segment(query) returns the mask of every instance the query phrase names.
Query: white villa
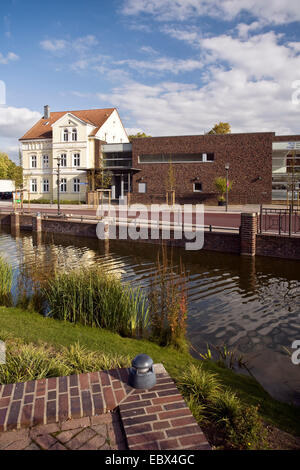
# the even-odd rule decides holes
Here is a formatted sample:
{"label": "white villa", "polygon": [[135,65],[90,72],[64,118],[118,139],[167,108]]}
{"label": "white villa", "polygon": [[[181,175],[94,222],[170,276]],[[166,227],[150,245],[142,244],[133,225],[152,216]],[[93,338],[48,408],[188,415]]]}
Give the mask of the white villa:
{"label": "white villa", "polygon": [[75,111],[50,112],[49,106],[44,106],[44,116],[20,139],[22,154],[22,161],[24,177],[24,189],[29,190],[31,199],[48,199],[52,201],[57,199],[57,163],[60,162],[60,197],[64,200],[86,201],[88,190],[90,186],[89,176],[93,170],[99,166],[99,159],[101,154],[102,144],[125,144],[129,143],[128,137],[116,108],[83,110]]}

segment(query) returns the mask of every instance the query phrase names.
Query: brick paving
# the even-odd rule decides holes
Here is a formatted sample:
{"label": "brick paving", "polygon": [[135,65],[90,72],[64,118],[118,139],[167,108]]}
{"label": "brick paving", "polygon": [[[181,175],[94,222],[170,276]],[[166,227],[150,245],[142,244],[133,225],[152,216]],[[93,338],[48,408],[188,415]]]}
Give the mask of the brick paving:
{"label": "brick paving", "polygon": [[141,450],[196,449],[203,450],[210,449],[209,444],[171,378],[162,365],[158,364],[155,368],[157,379],[157,385],[149,390],[136,390],[127,385],[129,369],[119,369],[75,375],[0,386],[0,449],[54,449],[58,450],[73,449],[96,449]]}
{"label": "brick paving", "polygon": [[73,419],[60,423],[55,423],[44,425],[40,425],[28,428],[0,433],[0,450],[127,450],[126,440],[122,430],[121,420],[117,413],[109,413],[98,416]]}

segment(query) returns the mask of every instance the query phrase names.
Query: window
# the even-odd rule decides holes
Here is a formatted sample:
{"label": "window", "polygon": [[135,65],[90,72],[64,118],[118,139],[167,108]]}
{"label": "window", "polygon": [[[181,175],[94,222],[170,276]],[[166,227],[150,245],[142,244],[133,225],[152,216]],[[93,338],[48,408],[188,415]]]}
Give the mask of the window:
{"label": "window", "polygon": [[49,156],[47,155],[43,155],[43,168],[49,168]]}
{"label": "window", "polygon": [[146,183],[138,183],[138,192],[141,193],[146,193]]}
{"label": "window", "polygon": [[65,129],[63,133],[63,139],[66,143],[68,140],[68,129]]}
{"label": "window", "polygon": [[199,182],[193,184],[193,191],[196,192],[202,192],[202,183],[197,183]]}
{"label": "window", "polygon": [[77,129],[73,129],[72,132],[72,141],[77,141]]}
{"label": "window", "polygon": [[67,167],[67,156],[66,154],[62,154],[60,155],[61,159],[61,167]]}
{"label": "window", "polygon": [[43,191],[44,193],[48,193],[49,191],[49,181],[48,179],[44,179],[43,182]]}
{"label": "window", "polygon": [[60,188],[60,192],[65,193],[67,192],[67,180],[64,178],[61,179]]}
{"label": "window", "polygon": [[207,153],[200,153],[184,154],[178,153],[176,154],[147,154],[139,156],[139,163],[169,163],[170,161],[173,163],[194,163],[203,162],[214,161],[214,153],[205,154]]}
{"label": "window", "polygon": [[31,191],[32,193],[36,193],[37,191],[37,179],[32,179],[31,182]]}
{"label": "window", "polygon": [[32,157],[31,155],[31,168],[37,168],[37,156],[33,155]]}
{"label": "window", "polygon": [[80,180],[79,178],[75,178],[73,182],[73,188],[74,192],[78,193],[79,191],[80,193]]}
{"label": "window", "polygon": [[73,166],[75,167],[79,167],[80,165],[80,154],[74,154],[73,157]]}

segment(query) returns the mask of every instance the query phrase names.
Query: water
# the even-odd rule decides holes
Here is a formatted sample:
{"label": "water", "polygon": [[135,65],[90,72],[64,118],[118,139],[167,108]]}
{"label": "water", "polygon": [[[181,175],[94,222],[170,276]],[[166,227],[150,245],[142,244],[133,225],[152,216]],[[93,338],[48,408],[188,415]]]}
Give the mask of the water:
{"label": "water", "polygon": [[[207,343],[220,346],[224,343],[244,356],[253,374],[269,393],[276,398],[285,401],[300,404],[300,366],[293,365],[290,358],[284,351],[284,347],[290,348],[293,341],[300,338],[300,265],[297,261],[258,257],[248,258],[235,255],[210,252],[187,252],[177,247],[173,253],[174,264],[179,263],[181,257],[189,276],[189,301],[188,336],[195,348],[201,352],[205,351]],[[105,269],[113,270],[125,280],[146,288],[154,273],[158,247],[154,245],[115,241],[110,242],[109,247],[102,241],[84,238],[67,237],[60,235],[44,234],[40,242],[30,233],[23,232],[16,238],[3,228],[0,232],[0,253],[11,262],[17,275],[20,268],[25,266],[28,273],[39,278],[46,278],[52,270],[59,268],[70,268],[101,263]]]}

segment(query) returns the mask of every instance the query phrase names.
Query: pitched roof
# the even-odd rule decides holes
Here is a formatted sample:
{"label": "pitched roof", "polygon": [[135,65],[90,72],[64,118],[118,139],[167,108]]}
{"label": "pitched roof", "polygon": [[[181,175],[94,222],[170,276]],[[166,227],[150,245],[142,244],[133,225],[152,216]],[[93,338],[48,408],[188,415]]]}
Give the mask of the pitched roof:
{"label": "pitched roof", "polygon": [[42,118],[27,132],[18,140],[41,139],[47,139],[52,138],[52,125],[59,119],[66,114],[70,113],[74,115],[80,119],[96,127],[90,134],[93,137],[116,108],[107,108],[105,109],[97,109],[85,110],[73,111],[51,112],[49,119]]}

